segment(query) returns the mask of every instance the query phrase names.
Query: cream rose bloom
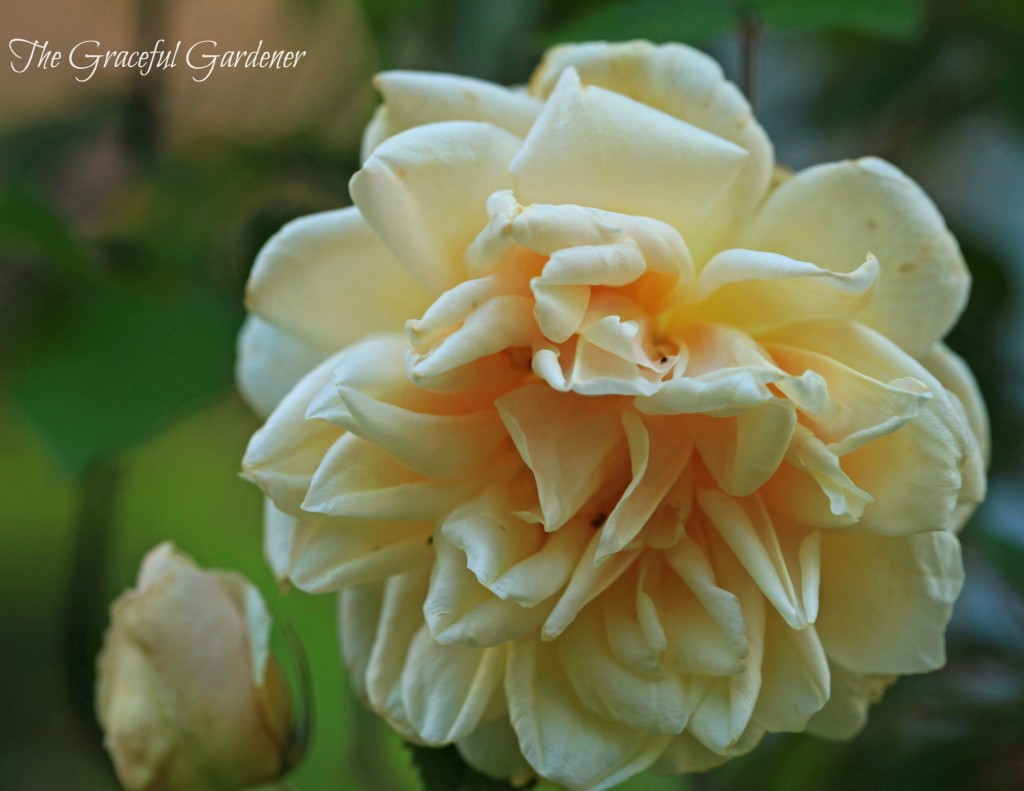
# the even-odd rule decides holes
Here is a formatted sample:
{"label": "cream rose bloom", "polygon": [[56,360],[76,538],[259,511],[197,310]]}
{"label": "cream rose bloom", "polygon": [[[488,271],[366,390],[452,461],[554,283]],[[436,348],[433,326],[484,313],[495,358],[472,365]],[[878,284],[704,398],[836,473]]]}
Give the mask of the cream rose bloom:
{"label": "cream rose bloom", "polygon": [[957,245],[928,197],[895,167],[874,159],[819,166],[775,184],[772,148],[743,98],[711,59],[690,48],[636,43],[568,45],[549,51],[525,92],[445,74],[387,72],[376,79],[384,101],[365,134],[363,167],[351,181],[353,207],[296,220],[266,244],[252,272],[239,366],[240,389],[268,420],[249,445],[243,469],[268,494],[267,550],[277,574],[310,593],[340,591],[341,649],[361,697],[409,741],[455,745],[469,763],[489,775],[520,780],[534,773],[574,789],[605,789],[648,767],[663,774],[704,770],[754,747],[766,731],[800,731],[847,739],[862,726],[868,706],[898,674],[930,671],[944,664],[944,629],[963,579],[957,532],[983,495],[987,429],[983,404],[967,367],[940,342],[965,304],[970,280]]}
{"label": "cream rose bloom", "polygon": [[128,791],[233,791],[277,778],[288,768],[292,742],[291,708],[282,672],[269,651],[270,619],[259,591],[238,574],[203,570],[167,542],[150,551],[141,565],[136,588],[123,594],[112,606],[111,622],[98,663],[97,711],[119,779]]}

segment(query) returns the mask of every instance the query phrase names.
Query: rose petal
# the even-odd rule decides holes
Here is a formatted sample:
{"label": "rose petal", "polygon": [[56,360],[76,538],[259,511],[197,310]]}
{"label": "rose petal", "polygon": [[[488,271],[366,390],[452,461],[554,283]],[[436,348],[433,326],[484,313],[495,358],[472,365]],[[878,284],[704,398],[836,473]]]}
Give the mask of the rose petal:
{"label": "rose petal", "polygon": [[617,399],[570,398],[539,385],[532,385],[502,396],[495,404],[523,460],[534,472],[546,529],[553,532],[574,516],[600,485],[608,458],[625,439],[619,415],[623,406]]}
{"label": "rose petal", "polygon": [[[815,320],[849,318],[864,309],[870,302],[879,273],[878,261],[872,255],[850,274],[838,273],[777,254],[732,248],[718,254],[709,261],[698,277],[692,297],[693,303],[676,314],[678,322],[719,322],[743,329],[756,336],[781,326]],[[673,320],[670,313],[666,324],[670,332]]]}
{"label": "rose petal", "polygon": [[294,532],[296,517],[281,511],[276,508],[270,498],[264,498],[264,537],[263,548],[265,557],[279,583],[286,581],[291,555],[291,548]]}
{"label": "rose petal", "polygon": [[434,536],[435,561],[428,594],[423,605],[423,611],[433,638],[440,643],[467,646],[490,646],[522,637],[536,630],[550,613],[551,604],[528,607],[500,599],[478,581],[472,572],[467,569],[465,557],[441,532]]}
{"label": "rose petal", "polygon": [[436,295],[465,279],[464,255],[470,243],[487,223],[486,200],[495,191],[512,186],[507,167],[520,144],[518,137],[488,124],[466,121],[451,121],[409,129],[383,142],[349,184],[352,197],[369,224],[395,256],[405,264],[430,294]]}
{"label": "rose petal", "polygon": [[422,627],[423,619],[419,604],[425,595],[428,575],[425,570],[412,572],[392,577],[385,582],[382,602],[369,658],[367,662],[366,683],[367,697],[373,709],[407,740],[416,743],[421,741],[416,731],[409,722],[402,695],[402,675],[412,640]]}
{"label": "rose petal", "polygon": [[816,629],[830,658],[857,673],[923,673],[941,667],[945,661],[944,631],[963,580],[959,543],[953,534],[935,531],[916,535],[891,537],[851,531],[827,532],[822,539],[821,606]]}
{"label": "rose petal", "polygon": [[[621,630],[606,629],[596,608],[586,608],[555,644],[566,675],[584,707],[594,714],[649,734],[675,734],[684,729],[699,699],[689,684],[676,674],[662,671],[642,674],[620,662],[609,644],[609,640],[621,637]],[[631,598],[627,589],[608,592],[605,600],[612,604],[619,602],[618,593],[626,604]],[[632,610],[632,623],[636,622],[637,612]],[[635,575],[631,586],[637,585]]]}
{"label": "rose petal", "polygon": [[235,374],[238,390],[252,410],[260,417],[265,419],[298,382],[328,356],[328,352],[312,346],[285,332],[256,316],[250,315],[246,319],[240,332],[237,345],[237,358]]}
{"label": "rose petal", "polygon": [[352,434],[345,434],[329,449],[317,468],[302,506],[304,511],[339,517],[387,520],[427,520],[439,518],[474,494],[482,485],[477,481],[453,483],[426,478],[411,471],[381,447]]}
{"label": "rose petal", "polygon": [[556,654],[556,647],[531,637],[515,642],[510,649],[506,685],[511,720],[525,758],[540,775],[574,790],[601,791],[612,787],[649,766],[664,749],[671,737],[650,735],[594,714],[582,706]]}
{"label": "rose petal", "polygon": [[327,450],[341,435],[341,430],[323,421],[305,419],[308,405],[323,388],[332,386],[334,368],[346,353],[342,352],[326,360],[301,380],[277,407],[264,425],[251,439],[242,462],[244,476],[261,487],[280,510],[297,515],[309,487],[314,471]]}
{"label": "rose petal", "polygon": [[468,736],[456,742],[456,747],[466,763],[478,771],[495,779],[507,780],[514,786],[518,787],[529,781],[534,775],[534,771],[526,761],[519,747],[518,739],[506,714],[497,719],[482,723]]}
{"label": "rose petal", "polygon": [[444,121],[482,121],[501,127],[520,137],[524,137],[541,109],[541,102],[523,93],[477,79],[450,74],[396,70],[378,73],[374,78],[374,86],[382,96],[383,103],[363,136],[362,159],[366,160],[382,141],[412,127]]}
{"label": "rose petal", "polygon": [[435,641],[424,624],[413,638],[401,677],[403,707],[409,722],[426,744],[443,745],[466,737],[476,728],[495,691],[502,684],[505,668],[506,648],[502,646],[484,649],[442,645]]}
{"label": "rose petal", "polygon": [[340,590],[347,587],[371,583],[428,565],[432,555],[428,542],[432,526],[429,522],[386,522],[326,517],[309,514],[299,518],[294,526],[289,577],[296,587],[308,593],[320,593]]}
{"label": "rose petal", "polygon": [[749,153],[732,143],[619,94],[596,87],[583,87],[574,68],[566,69],[509,168],[515,179],[517,197],[524,203],[575,203],[663,220],[680,231],[685,239],[694,231],[743,166]]}
{"label": "rose petal", "polygon": [[429,304],[429,298],[403,265],[392,255],[363,219],[356,207],[310,215],[289,222],[263,246],[254,264],[246,292],[246,304],[250,311],[314,347],[337,350],[371,332],[400,330],[405,320],[420,313]]}
{"label": "rose petal", "polygon": [[734,84],[726,80],[718,63],[698,50],[676,44],[656,46],[644,40],[610,44],[602,42],[563,45],[549,49],[531,80],[531,93],[547,98],[565,69],[575,68],[584,84],[600,86],[662,111],[731,142],[747,151],[749,155],[729,188],[692,236],[695,261],[704,262],[711,252],[723,249],[765,194],[773,172],[773,155],[770,142],[752,114],[749,104]]}
{"label": "rose petal", "polygon": [[925,352],[949,330],[964,307],[969,286],[969,276],[956,241],[948,231],[938,211],[923,191],[897,168],[876,158],[817,166],[797,174],[776,189],[740,236],[739,246],[778,253],[838,272],[853,272],[869,253],[877,256],[881,270],[875,297],[858,319],[883,333],[915,356]]}
{"label": "rose petal", "polygon": [[844,741],[852,738],[866,725],[868,708],[881,698],[886,688],[895,680],[895,676],[855,674],[835,661],[829,661],[829,671],[831,686],[829,700],[821,710],[811,717],[807,724],[807,732],[818,737]]}
{"label": "rose petal", "polygon": [[810,717],[823,708],[830,696],[830,679],[828,663],[820,641],[813,626],[799,631],[791,629],[776,613],[768,612],[766,620],[764,655],[762,666],[762,687],[752,718],[770,732],[790,731],[798,732],[804,729]]}

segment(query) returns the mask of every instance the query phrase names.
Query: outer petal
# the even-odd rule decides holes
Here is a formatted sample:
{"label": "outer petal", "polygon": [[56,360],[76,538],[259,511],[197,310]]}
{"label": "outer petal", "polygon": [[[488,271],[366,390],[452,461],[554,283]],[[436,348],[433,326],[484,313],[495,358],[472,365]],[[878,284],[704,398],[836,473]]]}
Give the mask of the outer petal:
{"label": "outer petal", "polygon": [[436,558],[432,572],[429,592],[423,604],[423,612],[433,638],[440,643],[474,647],[491,646],[517,639],[536,631],[549,613],[553,604],[524,607],[514,602],[500,599],[478,581],[472,572],[466,568],[466,558],[442,533],[434,535],[434,547]]}
{"label": "outer petal", "polygon": [[413,638],[401,678],[403,706],[410,722],[422,739],[429,744],[446,744],[464,738],[473,732],[496,690],[500,689],[505,671],[506,648],[502,646],[490,648],[476,648],[442,645],[434,640],[425,624]]}
{"label": "outer petal", "polygon": [[653,772],[667,775],[706,771],[720,765],[729,759],[746,754],[759,744],[766,730],[755,722],[751,721],[737,741],[725,754],[716,753],[707,748],[689,732],[685,732],[675,737],[659,759],[651,768]]}
{"label": "outer petal", "polygon": [[429,522],[383,522],[305,515],[298,519],[293,531],[289,576],[295,586],[309,593],[319,593],[342,590],[347,587],[383,581],[386,577],[429,566],[432,554],[428,541],[432,527]]}
{"label": "outer petal", "polygon": [[[894,535],[950,528],[955,520],[954,512],[963,488],[964,474],[972,468],[971,457],[977,454],[977,444],[957,403],[934,376],[891,341],[861,324],[803,325],[799,330],[780,332],[778,340],[834,359],[839,363],[880,382],[911,378],[926,387],[931,394],[916,417],[897,430],[875,439],[841,456],[842,469],[855,483],[875,499],[865,507],[859,528]],[[835,447],[837,453],[845,452],[840,442]]]}
{"label": "outer petal", "polygon": [[428,296],[371,230],[355,207],[301,217],[287,224],[267,242],[256,259],[247,288],[246,300],[249,310],[315,347],[336,351],[371,332],[401,330],[406,319],[419,315],[429,302]]}
{"label": "outer petal", "polygon": [[826,739],[847,740],[853,738],[866,723],[869,707],[880,699],[888,685],[895,680],[895,676],[855,674],[836,662],[829,662],[829,671],[831,679],[830,697],[825,706],[810,719],[807,725],[807,732]]}
{"label": "outer petal", "polygon": [[416,126],[445,121],[459,120],[488,122],[505,129],[520,137],[524,137],[541,109],[540,101],[523,93],[477,79],[440,73],[405,71],[386,71],[376,75],[373,82],[385,101],[364,133],[361,159],[366,160],[381,142],[394,135]]}
{"label": "outer petal", "polygon": [[991,447],[990,429],[987,411],[973,374],[961,358],[940,343],[920,359],[921,363],[942,383],[957,400],[975,441],[971,446],[961,469],[963,482],[954,518],[954,529],[959,530],[984,498],[986,490],[985,470],[989,464]]}
{"label": "outer petal", "polygon": [[526,638],[513,644],[510,651],[506,688],[511,719],[525,757],[541,776],[576,790],[600,791],[611,787],[648,767],[666,747],[672,736],[650,735],[596,715],[582,707],[556,653],[556,647],[533,638]]}
{"label": "outer petal", "polygon": [[[584,610],[568,630],[555,643],[566,674],[581,702],[592,714],[582,715],[604,717],[642,732],[672,734],[682,732],[699,700],[699,692],[675,673],[660,671],[643,674],[619,662],[609,641],[623,638],[622,634],[605,628],[598,608],[591,607]],[[621,595],[629,602],[636,585],[636,577],[607,596]],[[634,628],[638,614],[635,609],[631,612]]]}
{"label": "outer petal", "polygon": [[[412,640],[423,625],[422,614],[418,606],[426,592],[427,574],[424,570],[391,577],[384,585],[379,600],[371,594],[372,588],[355,588],[353,593],[345,592],[342,601],[342,613],[343,617],[363,606],[378,614],[378,618],[366,617],[349,630],[343,620],[342,627],[343,650],[358,651],[356,659],[361,659],[365,648],[369,645],[369,655],[365,662],[365,685],[366,695],[371,707],[406,739],[418,743],[422,741],[409,722],[404,705],[402,691],[402,676]],[[357,634],[358,644],[351,649],[343,649],[347,636],[353,632]],[[359,669],[360,663],[346,659],[353,674]],[[368,602],[354,597],[372,597]]]}
{"label": "outer petal", "polygon": [[264,554],[278,583],[284,583],[287,579],[296,517],[281,511],[276,508],[270,498],[265,498],[264,507]]}
{"label": "outer petal", "polygon": [[850,531],[826,533],[822,539],[821,601],[817,629],[828,656],[856,673],[914,673],[932,671],[945,663],[944,631],[964,578],[958,538],[944,531],[893,538]]}
{"label": "outer petal", "polygon": [[969,288],[969,276],[958,246],[932,202],[917,185],[895,167],[878,159],[869,159],[818,166],[795,175],[774,192],[740,237],[740,246],[779,253],[839,272],[853,272],[870,252],[879,258],[881,273],[875,298],[858,319],[884,333],[914,356],[923,354],[952,327],[964,306]]}
{"label": "outer petal", "polygon": [[518,744],[518,740],[506,713],[503,717],[480,724],[473,733],[456,743],[456,747],[469,765],[486,775],[498,779],[507,779],[515,786],[525,784],[535,773],[524,758]]}
{"label": "outer petal", "polygon": [[688,238],[738,173],[748,155],[742,148],[627,97],[596,87],[583,88],[575,70],[567,68],[509,169],[515,178],[517,196],[523,203],[573,203],[664,220]]}
{"label": "outer petal", "polygon": [[825,706],[830,694],[830,679],[828,663],[820,641],[813,625],[801,631],[794,631],[775,614],[769,611],[767,615],[761,691],[753,715],[754,720],[771,732],[787,731],[798,732],[804,729],[810,717]]}
{"label": "outer petal", "polygon": [[748,152],[749,156],[726,193],[702,224],[694,239],[688,238],[697,261],[704,262],[711,253],[729,246],[727,242],[764,195],[772,176],[773,156],[770,142],[753,116],[749,105],[736,86],[726,80],[718,63],[697,49],[675,44],[656,46],[643,40],[625,43],[608,44],[603,42],[565,45],[550,49],[531,80],[531,92],[544,98],[552,91],[560,75],[568,68],[575,68],[584,84],[599,86],[622,94],[732,142]]}
{"label": "outer petal", "polygon": [[506,168],[519,147],[520,139],[502,129],[478,122],[452,121],[413,128],[383,142],[349,184],[352,197],[373,230],[434,296],[466,279],[464,256],[467,248],[488,221],[487,199],[493,192],[513,186]]}
{"label": "outer petal", "polygon": [[346,353],[342,352],[328,359],[302,379],[278,406],[264,425],[251,439],[242,462],[244,476],[261,487],[278,508],[289,513],[297,514],[308,490],[314,471],[328,449],[341,434],[341,430],[323,421],[306,419],[307,407],[320,391],[332,385],[334,368]]}
{"label": "outer petal", "polygon": [[304,342],[256,316],[248,316],[243,326],[237,342],[236,378],[238,390],[252,410],[260,417],[266,418],[297,383],[301,379],[327,356],[328,352]]}

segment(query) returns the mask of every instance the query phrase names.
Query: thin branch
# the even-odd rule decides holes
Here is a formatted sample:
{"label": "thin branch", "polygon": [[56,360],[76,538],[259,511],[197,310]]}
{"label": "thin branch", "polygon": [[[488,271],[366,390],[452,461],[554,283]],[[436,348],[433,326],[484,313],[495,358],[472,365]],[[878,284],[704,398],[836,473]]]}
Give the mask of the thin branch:
{"label": "thin branch", "polygon": [[749,13],[744,13],[741,17],[739,36],[741,64],[740,85],[743,92],[751,106],[752,110],[756,112],[757,95],[759,75],[760,46],[764,29],[763,23],[754,15]]}

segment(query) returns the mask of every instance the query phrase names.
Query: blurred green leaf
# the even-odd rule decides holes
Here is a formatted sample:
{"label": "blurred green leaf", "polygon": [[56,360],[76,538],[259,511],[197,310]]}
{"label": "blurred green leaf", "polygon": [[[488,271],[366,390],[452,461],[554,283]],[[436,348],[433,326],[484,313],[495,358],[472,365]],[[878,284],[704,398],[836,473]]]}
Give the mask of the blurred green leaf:
{"label": "blurred green leaf", "polygon": [[513,787],[507,783],[486,777],[467,766],[454,746],[439,748],[424,747],[410,744],[409,747],[413,755],[413,760],[419,770],[425,791],[510,791]]}
{"label": "blurred green leaf", "polygon": [[646,38],[657,43],[673,41],[696,43],[735,30],[744,15],[758,17],[768,28],[812,30],[842,30],[878,35],[902,37],[912,35],[920,28],[923,18],[922,3],[918,0],[642,0],[638,2],[617,0],[594,6],[573,17],[555,29],[550,37],[553,41],[566,40]]}
{"label": "blurred green leaf", "polygon": [[0,253],[27,258],[31,262],[39,261],[63,275],[77,276],[87,274],[92,270],[93,262],[88,248],[78,240],[68,222],[46,198],[31,188],[9,185],[0,190]]}
{"label": "blurred green leaf", "polygon": [[989,561],[996,569],[1004,581],[1019,593],[1024,594],[1024,548],[1018,544],[996,535],[975,530],[974,538]]}
{"label": "blurred green leaf", "polygon": [[15,401],[48,440],[66,467],[77,473],[156,432],[227,387],[231,380],[234,338],[240,319],[240,308],[210,292],[155,293],[137,289],[108,286],[74,296],[52,323],[28,359],[32,361],[15,383]]}
{"label": "blurred green leaf", "polygon": [[755,11],[769,28],[781,28],[811,30],[842,30],[877,35],[904,37],[914,34],[921,26],[923,19],[923,9],[921,0],[751,0],[747,5]]}
{"label": "blurred green leaf", "polygon": [[619,0],[594,6],[559,25],[548,35],[549,43],[602,39],[617,40],[643,38],[659,43],[674,41],[692,43],[703,41],[734,29],[739,21],[737,4],[726,0],[641,0],[634,2]]}

